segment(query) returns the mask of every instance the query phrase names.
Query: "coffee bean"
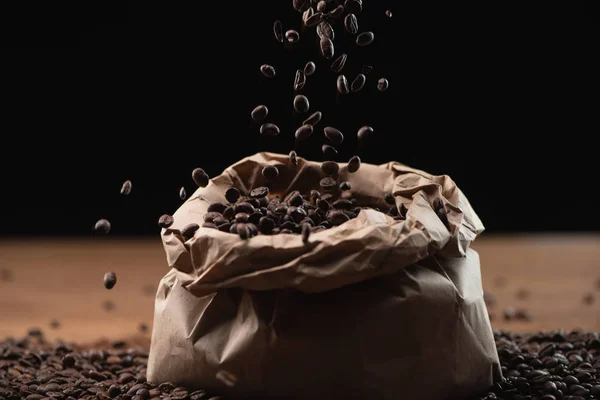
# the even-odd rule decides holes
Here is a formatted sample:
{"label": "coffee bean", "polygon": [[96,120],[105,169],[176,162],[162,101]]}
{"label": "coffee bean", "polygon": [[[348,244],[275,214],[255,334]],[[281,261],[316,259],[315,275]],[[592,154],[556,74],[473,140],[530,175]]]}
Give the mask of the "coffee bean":
{"label": "coffee bean", "polygon": [[298,140],[305,140],[309,138],[312,135],[313,131],[313,126],[311,125],[305,124],[307,125],[303,125],[296,130],[295,134],[295,138]]}
{"label": "coffee bean", "polygon": [[109,300],[107,300],[103,302],[102,305],[103,310],[108,312],[112,311],[116,308],[115,304],[111,301]]}
{"label": "coffee bean", "polygon": [[266,234],[272,233],[271,232],[275,226],[275,224],[274,220],[270,218],[265,216],[260,218],[258,226],[260,232]]}
{"label": "coffee bean", "polygon": [[306,81],[305,75],[303,71],[301,70],[297,70],[295,77],[294,84],[294,89],[295,91],[299,91],[303,89],[305,85]]}
{"label": "coffee bean", "polygon": [[301,114],[306,113],[309,109],[309,102],[307,97],[303,95],[296,95],[294,99],[293,105],[296,112],[297,112]]}
{"label": "coffee bean", "polygon": [[224,232],[230,232],[231,224],[230,222],[225,222],[225,223],[218,225],[218,230]]}
{"label": "coffee bean", "polygon": [[52,319],[49,324],[51,329],[57,329],[61,327],[60,321],[56,320],[57,319]]}
{"label": "coffee bean", "polygon": [[218,229],[218,227],[215,223],[211,222],[204,222],[202,225],[203,228],[216,229]]}
{"label": "coffee bean", "polygon": [[362,69],[362,73],[365,75],[369,74],[372,70],[374,68],[370,65],[363,65]]}
{"label": "coffee bean", "polygon": [[319,23],[316,29],[317,34],[321,40],[324,39],[329,38],[332,42],[335,38],[335,33],[332,27],[327,21],[324,21]]}
{"label": "coffee bean", "polygon": [[250,194],[250,198],[251,197],[255,199],[262,198],[268,195],[269,193],[269,189],[266,187],[262,186],[251,190]]}
{"label": "coffee bean", "polygon": [[337,58],[331,65],[331,70],[336,73],[339,73],[344,68],[347,58],[347,54],[343,54]]}
{"label": "coffee bean", "polygon": [[342,181],[344,182],[340,183],[339,188],[340,191],[347,191],[351,190],[351,184],[347,181]]}
{"label": "coffee bean", "polygon": [[371,32],[364,32],[357,36],[356,40],[356,44],[359,46],[364,47],[362,46],[367,46],[373,42],[374,38],[374,34]]}
{"label": "coffee bean", "polygon": [[319,12],[318,12],[306,19],[305,25],[308,27],[313,27],[318,25],[323,22],[324,17],[323,13]]}
{"label": "coffee bean", "polygon": [[[530,292],[529,290],[525,288],[520,288],[522,289],[517,290],[516,295],[517,298],[521,300],[524,300],[530,297]],[[442,207],[440,208],[443,208],[443,204]]]}
{"label": "coffee bean", "polygon": [[142,333],[147,333],[149,329],[147,324],[142,322],[138,326],[138,330]]}
{"label": "coffee bean", "polygon": [[263,64],[262,66],[261,64],[260,70],[263,75],[268,78],[272,78],[275,77],[276,73],[276,72],[273,66],[267,64]]}
{"label": "coffee bean", "polygon": [[303,71],[305,75],[305,76],[309,76],[313,75],[316,69],[316,66],[314,62],[310,61],[306,63],[306,64]]}
{"label": "coffee bean", "polygon": [[261,122],[267,117],[268,113],[268,109],[265,105],[260,105],[253,109],[253,110],[251,114],[251,117],[254,121]]}
{"label": "coffee bean", "polygon": [[109,233],[111,229],[111,225],[109,221],[105,219],[100,219],[95,223],[94,230],[96,233],[103,234],[107,234]]}
{"label": "coffee bean", "polygon": [[321,178],[320,185],[321,187],[326,190],[330,190],[336,187],[336,181],[330,177],[326,177],[322,179]]}
{"label": "coffee bean", "polygon": [[242,223],[247,223],[249,218],[249,214],[244,212],[240,212],[235,215],[235,222],[239,224]]}
{"label": "coffee bean", "polygon": [[373,133],[373,128],[369,126],[364,126],[360,128],[357,134],[358,139],[361,140],[365,139]]}
{"label": "coffee bean", "polygon": [[338,130],[332,127],[328,126],[324,128],[324,134],[327,139],[335,146],[339,146],[343,142],[344,138],[343,134]]}
{"label": "coffee bean", "polygon": [[303,223],[302,226],[301,235],[303,243],[306,244],[309,242],[310,235],[311,231],[311,227],[310,224],[306,223]]}
{"label": "coffee bean", "polygon": [[310,1],[308,0],[293,0],[293,6],[295,10],[299,12],[303,12],[307,10],[306,9],[310,7]]}
{"label": "coffee bean", "polygon": [[237,225],[237,232],[239,236],[242,240],[246,240],[250,238],[250,234],[251,235],[247,225],[244,223],[240,223],[238,224]]}
{"label": "coffee bean", "polygon": [[346,10],[350,13],[355,14],[359,14],[362,10],[362,1],[360,0],[346,0],[344,4]]}
{"label": "coffee bean", "polygon": [[168,228],[172,225],[174,221],[173,217],[167,214],[163,214],[159,219],[158,221],[158,225],[162,228]]}
{"label": "coffee bean", "polygon": [[339,171],[339,164],[333,161],[324,161],[321,165],[321,170],[327,175],[336,175]]}
{"label": "coffee bean", "polygon": [[334,47],[333,43],[330,38],[324,37],[320,39],[320,47],[321,53],[324,58],[329,59],[333,58],[334,54]]}
{"label": "coffee bean", "polygon": [[358,156],[354,156],[350,158],[347,168],[349,173],[354,173],[358,171],[361,165],[361,160]]}
{"label": "coffee bean", "polygon": [[274,21],[273,30],[276,40],[282,43],[284,42],[283,30],[281,22],[278,20]]}
{"label": "coffee bean", "polygon": [[351,85],[351,88],[352,92],[357,92],[361,90],[364,86],[366,82],[366,76],[363,74],[358,74],[353,81]]}
{"label": "coffee bean", "polygon": [[395,204],[395,198],[391,192],[386,192],[384,198],[384,199],[386,202],[387,203],[393,205]]}
{"label": "coffee bean", "polygon": [[212,223],[215,219],[220,218],[222,218],[222,214],[217,212],[207,212],[204,216],[203,218],[205,222],[207,222]]}
{"label": "coffee bean", "polygon": [[234,187],[230,187],[225,193],[225,197],[228,202],[230,203],[234,203],[239,199],[241,195],[240,191],[236,188]]}
{"label": "coffee bean", "polygon": [[507,321],[509,321],[515,318],[516,312],[514,309],[509,307],[510,308],[506,308],[503,313],[504,315],[504,319]]}
{"label": "coffee bean", "polygon": [[206,173],[202,168],[195,168],[192,173],[192,177],[197,186],[202,187],[206,187],[209,183],[209,177]]}
{"label": "coffee bean", "polygon": [[344,6],[340,5],[339,5],[336,7],[327,14],[329,18],[336,18],[342,15],[344,11]]}
{"label": "coffee bean", "polygon": [[350,200],[346,199],[341,199],[334,201],[332,205],[335,209],[346,210],[350,210],[354,208],[353,204]]}
{"label": "coffee bean", "polygon": [[344,25],[346,32],[352,35],[356,35],[358,32],[358,22],[356,16],[351,13],[347,15],[346,16],[344,20]]}
{"label": "coffee bean", "polygon": [[386,91],[387,90],[389,86],[389,82],[384,78],[380,78],[378,81],[377,85],[377,89],[382,92]]}
{"label": "coffee bean", "polygon": [[322,145],[322,151],[326,159],[330,160],[335,159],[335,158],[338,154],[338,152],[333,146],[327,145]]}
{"label": "coffee bean", "polygon": [[264,123],[260,128],[260,134],[263,136],[267,136],[271,137],[278,136],[280,133],[279,127],[276,125],[272,123]]}
{"label": "coffee bean", "polygon": [[295,166],[299,165],[298,164],[297,154],[293,149],[291,152],[290,150],[289,157],[290,163]]}
{"label": "coffee bean", "polygon": [[251,214],[255,212],[256,210],[253,204],[252,205],[249,201],[245,201],[235,205],[235,213],[244,213]]}
{"label": "coffee bean", "polygon": [[532,316],[530,312],[524,309],[517,309],[515,313],[515,318],[519,320],[526,321],[530,321],[532,320]]}
{"label": "coffee bean", "polygon": [[199,229],[199,225],[196,223],[191,223],[186,226],[182,229],[181,234],[186,241],[192,238],[197,230]]}
{"label": "coffee bean", "polygon": [[350,219],[347,215],[340,211],[331,211],[328,216],[328,221],[334,226],[338,226],[346,222]]}
{"label": "coffee bean", "polygon": [[132,187],[132,183],[130,180],[126,180],[122,185],[120,192],[121,194],[125,195],[129,195],[131,191]]}
{"label": "coffee bean", "polygon": [[312,7],[310,7],[303,13],[302,17],[302,21],[305,26],[308,20],[308,19],[314,15],[314,11]]}
{"label": "coffee bean", "polygon": [[113,272],[107,272],[104,276],[104,285],[106,289],[112,289],[115,285],[117,281],[117,278],[115,273]]}
{"label": "coffee bean", "polygon": [[310,115],[307,119],[303,121],[303,125],[312,125],[313,127],[318,124],[321,120],[322,116],[322,112],[318,111]]}
{"label": "coffee bean", "polygon": [[187,195],[186,191],[184,187],[181,187],[179,192],[179,196],[181,200],[185,200],[187,196]]}
{"label": "coffee bean", "polygon": [[263,168],[262,173],[263,177],[269,181],[273,181],[277,179],[279,175],[279,171],[276,167],[272,165],[268,165]]}
{"label": "coffee bean", "polygon": [[294,30],[288,30],[287,32],[286,30],[285,36],[288,42],[291,43],[295,43],[299,41],[300,37],[298,32]]}
{"label": "coffee bean", "polygon": [[392,12],[390,10],[386,10],[385,13],[385,15],[389,18],[393,17],[392,16]]}
{"label": "coffee bean", "polygon": [[317,3],[317,11],[322,13],[323,12],[325,11],[327,6],[327,2],[323,0],[322,0]]}
{"label": "coffee bean", "polygon": [[344,95],[349,93],[350,91],[349,85],[347,80],[345,76],[343,75],[339,75],[337,79],[337,88],[339,93]]}

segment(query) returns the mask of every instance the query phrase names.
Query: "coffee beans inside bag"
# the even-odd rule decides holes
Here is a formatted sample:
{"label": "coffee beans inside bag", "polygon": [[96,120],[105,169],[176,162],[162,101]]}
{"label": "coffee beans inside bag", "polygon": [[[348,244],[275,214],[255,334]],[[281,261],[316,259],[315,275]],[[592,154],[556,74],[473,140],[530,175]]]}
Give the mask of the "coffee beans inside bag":
{"label": "coffee beans inside bag", "polygon": [[[311,190],[326,194],[318,183],[327,177],[319,163],[272,153],[260,153],[237,162],[192,194],[173,216],[173,224],[162,229],[162,238],[170,270],[161,281],[156,298],[154,322],[147,378],[156,383],[169,381],[191,388],[211,388],[226,395],[255,396],[284,399],[463,399],[484,391],[501,376],[494,340],[483,298],[478,254],[468,246],[485,229],[466,198],[448,176],[435,176],[394,162],[379,166],[363,163],[358,170],[343,163],[332,177],[338,186],[330,188],[330,200],[340,196],[339,184],[352,194],[353,206],[368,205],[354,217],[320,230],[312,226],[264,234],[244,227],[243,235],[217,229],[203,220],[211,204],[241,200],[256,188],[268,187],[270,200],[298,191],[304,199],[311,199]],[[269,182],[262,172],[267,166],[275,166],[280,174]],[[190,236],[180,233],[192,223],[199,226]],[[232,196],[232,186],[240,192],[240,196]],[[398,213],[387,212],[391,205]]]}

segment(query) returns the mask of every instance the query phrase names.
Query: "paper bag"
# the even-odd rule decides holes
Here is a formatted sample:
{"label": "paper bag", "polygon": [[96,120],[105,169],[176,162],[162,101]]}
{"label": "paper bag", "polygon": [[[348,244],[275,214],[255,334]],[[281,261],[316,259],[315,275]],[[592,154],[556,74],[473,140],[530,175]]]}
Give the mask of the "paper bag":
{"label": "paper bag", "polygon": [[[392,192],[397,204],[408,208],[406,219],[398,221],[375,210],[363,210],[358,217],[336,227],[312,234],[307,245],[298,234],[260,235],[244,242],[236,235],[201,227],[192,238],[185,242],[179,231],[190,222],[201,224],[208,205],[214,202],[225,202],[224,193],[232,185],[244,191],[267,184],[260,172],[265,165],[276,165],[281,173],[277,182],[269,185],[272,194],[283,196],[294,189],[306,195],[324,177],[319,164],[301,159],[296,167],[284,155],[260,153],[237,162],[192,195],[174,215],[175,224],[161,232],[170,270],[161,281],[156,297],[154,324],[148,368],[148,380],[157,383],[168,381],[191,388],[205,388],[233,396],[287,399],[464,399],[481,392],[502,377],[483,295],[478,254],[468,246],[484,228],[465,196],[448,176],[434,176],[394,162],[379,166],[363,164],[357,173],[348,173],[346,164],[340,164],[339,181],[349,180],[359,204],[382,204],[385,192]],[[216,377],[224,370],[238,378],[231,388]],[[442,205],[447,215],[446,225],[434,211]]]}

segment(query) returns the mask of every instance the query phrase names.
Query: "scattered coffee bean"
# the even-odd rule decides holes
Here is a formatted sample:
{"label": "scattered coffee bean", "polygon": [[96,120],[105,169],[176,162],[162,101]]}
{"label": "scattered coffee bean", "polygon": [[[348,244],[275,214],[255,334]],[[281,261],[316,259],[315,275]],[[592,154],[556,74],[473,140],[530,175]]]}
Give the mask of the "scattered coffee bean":
{"label": "scattered coffee bean", "polygon": [[334,54],[334,47],[333,43],[330,38],[324,37],[320,39],[320,47],[321,53],[324,58],[329,59],[333,58]]}
{"label": "scattered coffee bean", "polygon": [[358,139],[361,140],[365,139],[373,133],[373,128],[369,126],[364,126],[360,128],[357,134]]}
{"label": "scattered coffee bean", "polygon": [[349,85],[345,75],[339,75],[337,79],[337,88],[339,93],[344,95],[349,93],[350,91]]}
{"label": "scattered coffee bean", "polygon": [[517,309],[515,313],[515,319],[523,321],[530,321],[532,320],[532,316],[530,312],[524,309]]}
{"label": "scattered coffee bean", "polygon": [[298,164],[297,154],[293,149],[291,152],[290,150],[289,157],[290,163],[295,166],[299,165]]}
{"label": "scattered coffee bean", "polygon": [[351,88],[352,92],[357,92],[361,90],[364,86],[366,82],[366,76],[363,74],[358,74],[353,81],[351,85]]}
{"label": "scattered coffee bean", "polygon": [[318,111],[310,115],[307,119],[303,121],[303,125],[312,125],[313,127],[318,124],[321,120],[322,116],[322,112]]}
{"label": "scattered coffee bean", "polygon": [[309,138],[312,135],[313,131],[313,126],[308,124],[304,125],[303,125],[296,130],[295,134],[295,138],[298,140],[305,140]]}
{"label": "scattered coffee bean", "polygon": [[185,188],[183,187],[181,187],[179,192],[179,196],[181,200],[185,200],[187,198],[187,194]]}
{"label": "scattered coffee bean", "polygon": [[385,15],[389,18],[393,17],[392,16],[392,12],[390,10],[386,10],[385,13]]}
{"label": "scattered coffee bean", "polygon": [[358,22],[356,16],[351,13],[347,15],[346,16],[344,20],[344,25],[346,32],[352,35],[356,35],[358,32]]}
{"label": "scattered coffee bean", "polygon": [[174,220],[175,219],[171,216],[167,214],[163,214],[159,219],[158,221],[158,225],[162,228],[168,228],[173,224]]}
{"label": "scattered coffee bean", "polygon": [[268,78],[272,78],[275,77],[276,73],[276,72],[273,66],[267,64],[263,64],[262,66],[261,64],[260,70],[263,75]]}
{"label": "scattered coffee bean", "polygon": [[61,322],[56,319],[52,319],[49,324],[50,328],[52,329],[56,329],[60,328],[61,324],[59,323]]}
{"label": "scattered coffee bean", "polygon": [[295,10],[299,12],[303,12],[310,7],[310,1],[308,0],[293,0],[293,6]]}
{"label": "scattered coffee bean", "polygon": [[594,294],[590,293],[588,293],[584,296],[583,300],[584,304],[589,305],[593,304],[595,300],[595,298]]}
{"label": "scattered coffee bean", "polygon": [[336,18],[342,15],[344,11],[344,6],[340,5],[339,5],[336,7],[327,14],[329,18]]}
{"label": "scattered coffee bean", "polygon": [[326,38],[331,40],[332,42],[335,38],[335,33],[332,27],[327,21],[324,21],[319,23],[316,29],[317,34],[321,40]]}
{"label": "scattered coffee bean", "polygon": [[340,191],[347,191],[351,190],[351,184],[347,181],[342,181],[344,182],[340,183],[339,188]]}
{"label": "scattered coffee bean", "polygon": [[103,310],[108,312],[112,311],[116,308],[115,304],[111,301],[109,300],[107,300],[103,302],[102,305]]}
{"label": "scattered coffee bean", "polygon": [[343,54],[337,58],[331,65],[331,70],[336,73],[337,73],[341,72],[344,67],[347,60],[347,54]]}
{"label": "scattered coffee bean", "polygon": [[279,127],[276,125],[272,123],[264,123],[260,128],[260,133],[262,136],[266,136],[271,137],[278,136],[280,133]]}
{"label": "scattered coffee bean", "polygon": [[321,187],[326,190],[332,190],[337,185],[335,180],[333,178],[329,177],[324,177],[326,178],[321,179],[320,184]]}
{"label": "scattered coffee bean", "polygon": [[334,226],[338,226],[346,222],[350,219],[349,216],[344,213],[340,211],[331,211],[328,216],[328,221]]}
{"label": "scattered coffee bean", "polygon": [[291,43],[295,43],[299,41],[300,37],[298,32],[294,30],[288,30],[287,32],[286,30],[285,36],[288,42]]}
{"label": "scattered coffee bean", "polygon": [[309,109],[310,105],[307,97],[303,95],[296,95],[294,99],[293,104],[295,111],[301,114],[306,113]]}
{"label": "scattered coffee bean", "polygon": [[72,354],[66,354],[62,359],[62,364],[64,369],[73,368],[75,365],[76,361]]}
{"label": "scattered coffee bean", "polygon": [[510,307],[504,310],[503,314],[506,321],[509,321],[515,318],[516,314],[516,310],[514,308],[510,308]]}
{"label": "scattered coffee bean", "polygon": [[251,198],[253,198],[257,199],[262,198],[269,195],[269,188],[267,187],[262,186],[262,187],[255,188],[251,190],[250,195]]}
{"label": "scattered coffee bean", "polygon": [[349,173],[354,173],[358,171],[361,165],[361,160],[358,156],[354,156],[350,158],[347,168]]}
{"label": "scattered coffee bean", "polygon": [[250,231],[246,223],[238,223],[237,226],[237,232],[239,236],[242,240],[246,240],[250,238],[251,234],[250,235]]}
{"label": "scattered coffee bean", "polygon": [[336,175],[339,171],[339,164],[333,161],[324,161],[321,165],[321,169],[326,175],[330,175],[331,176]]}
{"label": "scattered coffee bean", "polygon": [[303,71],[306,76],[310,76],[313,75],[316,69],[316,66],[314,62],[310,61],[306,63],[306,64]]}
{"label": "scattered coffee bean", "polygon": [[308,19],[314,15],[314,11],[312,7],[310,7],[303,13],[302,17],[302,21],[305,26],[306,26]]}
{"label": "scattered coffee bean", "polygon": [[294,84],[294,89],[295,91],[299,91],[303,89],[305,85],[306,81],[305,75],[303,71],[301,70],[297,70],[295,77]]}
{"label": "scattered coffee bean", "polygon": [[335,158],[338,154],[338,152],[333,146],[327,145],[322,145],[322,151],[326,159],[330,160],[335,159]]}
{"label": "scattered coffee bean", "polygon": [[278,171],[277,167],[276,167],[272,165],[268,165],[263,168],[262,173],[263,177],[269,181],[273,181],[277,179],[279,175],[279,171]]}
{"label": "scattered coffee bean", "polygon": [[359,14],[362,10],[362,1],[360,0],[346,0],[344,4],[346,10],[350,13],[355,14]]}
{"label": "scattered coffee bean", "polygon": [[224,370],[220,370],[216,375],[217,379],[224,384],[229,387],[234,387],[237,383],[238,380],[236,376],[229,372]]}
{"label": "scattered coffee bean", "polygon": [[311,231],[311,225],[308,223],[304,223],[302,224],[301,235],[303,243],[307,244],[309,241],[309,239]]}
{"label": "scattered coffee bean", "polygon": [[388,80],[384,78],[380,78],[377,83],[377,89],[382,92],[386,91],[388,89],[389,85],[389,84]]}
{"label": "scattered coffee bean", "polygon": [[496,296],[491,293],[487,291],[484,291],[483,295],[484,301],[485,303],[488,308],[492,308],[497,304],[497,300]]}
{"label": "scattered coffee bean", "polygon": [[281,22],[278,20],[274,21],[273,30],[276,40],[282,43],[284,42],[283,30]]}
{"label": "scattered coffee bean", "polygon": [[197,230],[199,229],[199,225],[196,223],[191,223],[186,226],[182,229],[181,234],[186,241],[192,238]]}
{"label": "scattered coffee bean", "polygon": [[147,324],[142,322],[138,326],[138,330],[142,333],[147,333],[149,329]]}
{"label": "scattered coffee bean", "polygon": [[236,188],[234,187],[230,187],[225,193],[225,199],[230,203],[235,203],[239,199],[241,195],[240,191]]}
{"label": "scattered coffee bean", "polygon": [[374,68],[370,65],[363,65],[362,69],[362,73],[365,75],[369,74],[372,70]]}
{"label": "scattered coffee bean", "polygon": [[308,27],[313,27],[318,25],[323,22],[324,17],[323,13],[319,12],[318,12],[306,19],[305,25]]}
{"label": "scattered coffee bean", "polygon": [[117,281],[117,278],[115,273],[113,272],[107,272],[104,276],[104,285],[106,289],[112,289],[115,285]]}
{"label": "scattered coffee bean", "polygon": [[210,179],[208,175],[202,168],[195,168],[192,173],[192,177],[197,186],[202,187],[206,187],[209,183],[209,179]]}
{"label": "scattered coffee bean", "polygon": [[384,198],[384,199],[388,204],[393,205],[395,204],[395,198],[391,192],[386,192]]}
{"label": "scattered coffee bean", "polygon": [[335,146],[337,146],[341,145],[344,139],[344,137],[342,133],[338,130],[332,127],[328,126],[324,128],[324,134],[327,139]]}
{"label": "scattered coffee bean", "polygon": [[325,12],[327,6],[327,2],[323,0],[322,0],[317,3],[317,11],[322,13]]}
{"label": "scattered coffee bean", "polygon": [[253,110],[251,114],[251,117],[254,121],[261,122],[267,117],[268,113],[268,109],[265,105],[260,105],[253,109]]}
{"label": "scattered coffee bean", "polygon": [[364,32],[360,34],[359,34],[356,39],[356,44],[361,47],[370,45],[373,42],[374,38],[374,34],[371,32]]}
{"label": "scattered coffee bean", "polygon": [[107,234],[109,233],[111,229],[111,225],[109,221],[105,219],[100,219],[95,223],[94,230],[96,233],[103,234]]}
{"label": "scattered coffee bean", "polygon": [[130,180],[126,180],[122,185],[120,192],[121,194],[125,195],[129,195],[131,191],[132,187],[132,183]]}

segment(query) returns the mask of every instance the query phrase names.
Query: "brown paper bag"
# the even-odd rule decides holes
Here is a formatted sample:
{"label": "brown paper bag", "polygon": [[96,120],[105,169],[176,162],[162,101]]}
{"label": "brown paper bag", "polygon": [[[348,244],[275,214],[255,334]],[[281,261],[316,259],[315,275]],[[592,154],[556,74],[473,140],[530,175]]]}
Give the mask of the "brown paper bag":
{"label": "brown paper bag", "polygon": [[[323,176],[319,163],[299,159],[299,166],[291,165],[287,156],[262,152],[236,163],[191,196],[174,215],[175,224],[161,233],[170,269],[159,285],[155,306],[155,316],[148,370],[148,380],[158,383],[169,381],[192,388],[212,388],[227,394],[285,399],[463,399],[483,391],[501,376],[494,340],[483,298],[478,254],[468,246],[484,228],[465,196],[448,176],[434,176],[394,162],[379,166],[363,164],[357,173],[347,173],[347,164],[340,164],[339,179],[349,181],[361,204],[382,202],[385,192],[393,192],[398,206],[402,203],[408,208],[406,221],[396,221],[380,212],[368,210],[342,225],[311,235],[309,244],[303,244],[300,235],[257,236],[245,242],[235,235],[201,227],[187,243],[178,232],[192,221],[201,224],[209,203],[224,202],[224,192],[232,185],[246,191],[266,184],[260,172],[266,164],[277,165],[281,173],[276,185],[269,185],[272,193],[284,195],[294,189],[307,194]],[[216,377],[221,369],[237,376],[237,384],[230,389]],[[448,215],[448,228],[436,214],[432,205],[441,200]]]}

